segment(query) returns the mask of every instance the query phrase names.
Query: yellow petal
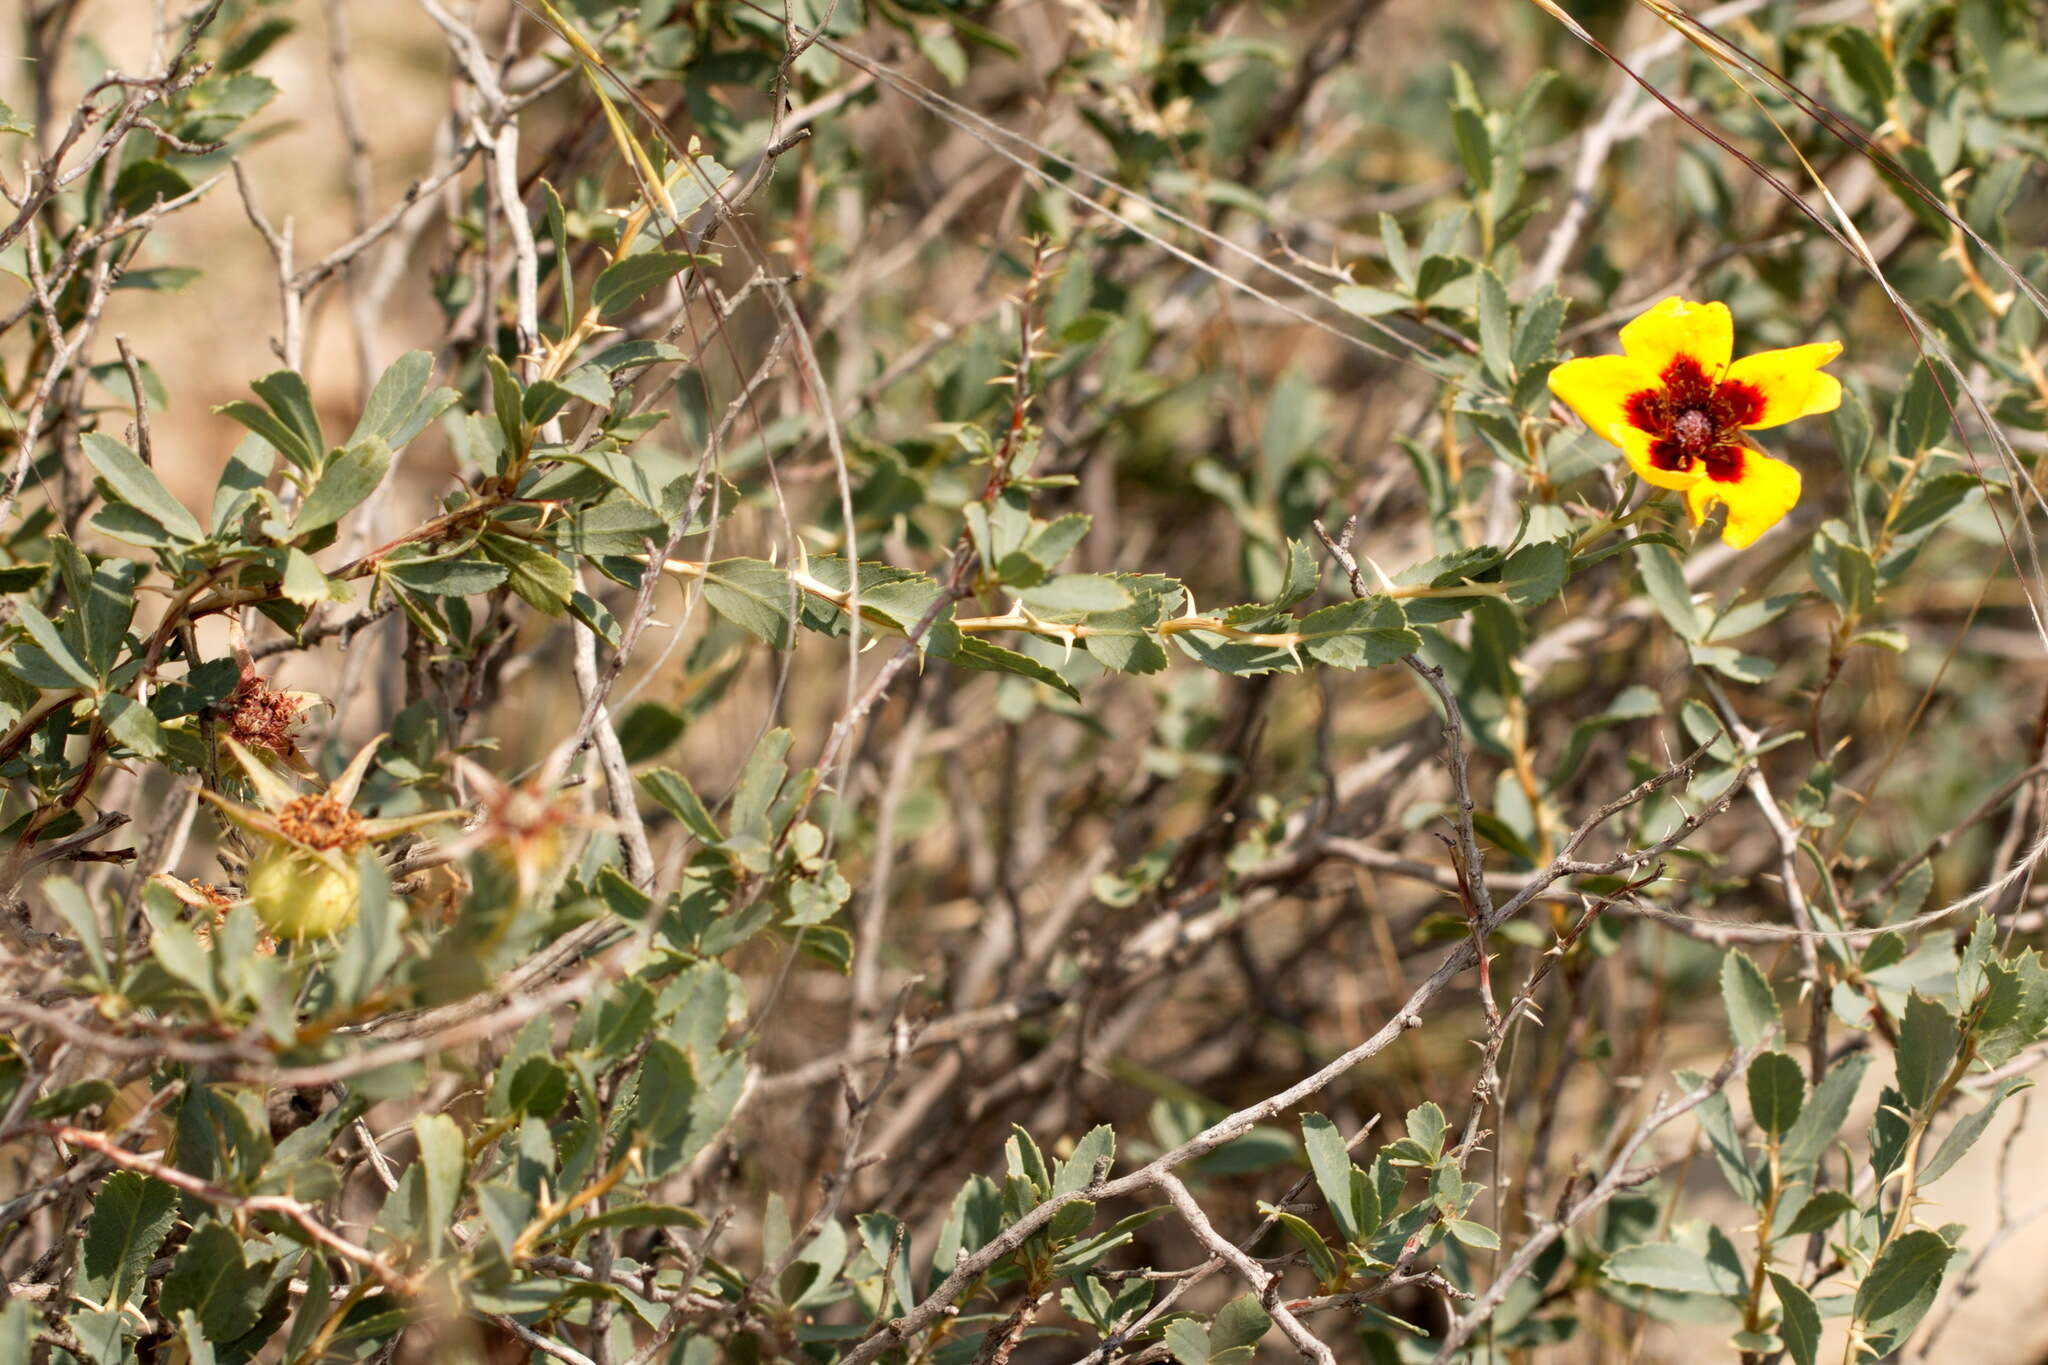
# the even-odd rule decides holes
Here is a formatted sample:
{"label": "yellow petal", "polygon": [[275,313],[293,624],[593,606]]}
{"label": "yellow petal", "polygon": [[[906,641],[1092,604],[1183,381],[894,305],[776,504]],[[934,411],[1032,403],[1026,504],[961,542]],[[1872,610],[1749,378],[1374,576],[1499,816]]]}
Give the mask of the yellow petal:
{"label": "yellow petal", "polygon": [[1699,484],[1706,477],[1704,467],[1696,462],[1690,470],[1679,471],[1662,468],[1652,462],[1651,447],[1656,438],[1622,421],[1611,426],[1607,433],[1608,439],[1621,447],[1631,467],[1640,478],[1655,487],[1676,490],[1688,490]]}
{"label": "yellow petal", "polygon": [[1732,316],[1724,303],[1714,302],[1702,304],[1671,296],[1661,301],[1620,329],[1620,339],[1625,353],[1660,376],[1673,358],[1683,355],[1695,360],[1710,378],[1718,377],[1731,361],[1733,342]]}
{"label": "yellow petal", "polygon": [[1823,342],[1764,352],[1742,358],[1729,367],[1725,383],[1751,386],[1762,399],[1761,416],[1743,424],[1752,430],[1773,427],[1802,417],[1830,412],[1840,405],[1843,390],[1838,380],[1818,368],[1834,360],[1843,350],[1840,342]]}
{"label": "yellow petal", "polygon": [[1695,525],[1702,523],[1715,503],[1725,504],[1728,513],[1721,538],[1731,548],[1746,548],[1777,523],[1794,507],[1799,499],[1802,481],[1799,472],[1790,464],[1744,448],[1737,477],[1731,480],[1707,478],[1687,488],[1687,504]]}
{"label": "yellow petal", "polygon": [[1576,412],[1595,433],[1605,435],[1611,426],[1626,421],[1625,401],[1634,394],[1659,387],[1656,373],[1638,361],[1623,356],[1609,355],[1567,360],[1552,370],[1547,380],[1553,394]]}

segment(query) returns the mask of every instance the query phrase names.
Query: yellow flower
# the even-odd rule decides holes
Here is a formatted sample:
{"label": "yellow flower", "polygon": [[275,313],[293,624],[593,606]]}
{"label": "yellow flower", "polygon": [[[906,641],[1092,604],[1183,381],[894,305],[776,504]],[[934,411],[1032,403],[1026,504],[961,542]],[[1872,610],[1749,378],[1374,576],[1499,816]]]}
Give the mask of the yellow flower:
{"label": "yellow flower", "polygon": [[201,792],[231,820],[261,842],[244,875],[244,895],[267,930],[282,940],[332,938],[354,921],[360,912],[361,892],[356,856],[365,846],[439,821],[460,818],[460,810],[443,810],[385,819],[364,819],[351,808],[383,735],[366,744],[327,791],[299,794],[275,769],[231,737],[224,741],[241,765],[261,804],[251,807],[209,791]]}
{"label": "yellow flower", "polygon": [[1728,508],[1722,539],[1735,548],[1745,548],[1789,513],[1800,495],[1801,477],[1793,466],[1763,454],[1742,433],[1834,410],[1842,400],[1841,383],[1820,369],[1841,354],[1839,342],[1822,342],[1733,359],[1733,318],[1722,302],[1698,303],[1674,297],[1661,301],[1620,329],[1623,354],[1566,360],[1549,374],[1550,389],[1597,433],[1622,449],[1635,473],[1655,487],[1683,491],[1694,523],[1701,523],[1717,502]]}

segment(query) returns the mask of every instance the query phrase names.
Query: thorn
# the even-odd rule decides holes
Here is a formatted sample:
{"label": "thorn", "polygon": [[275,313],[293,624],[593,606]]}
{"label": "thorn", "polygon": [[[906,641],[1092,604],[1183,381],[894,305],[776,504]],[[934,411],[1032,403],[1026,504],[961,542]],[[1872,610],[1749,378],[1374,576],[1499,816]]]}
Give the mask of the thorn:
{"label": "thorn", "polygon": [[1381,566],[1369,556],[1360,556],[1371,569],[1376,577],[1384,588],[1390,591],[1397,587]]}

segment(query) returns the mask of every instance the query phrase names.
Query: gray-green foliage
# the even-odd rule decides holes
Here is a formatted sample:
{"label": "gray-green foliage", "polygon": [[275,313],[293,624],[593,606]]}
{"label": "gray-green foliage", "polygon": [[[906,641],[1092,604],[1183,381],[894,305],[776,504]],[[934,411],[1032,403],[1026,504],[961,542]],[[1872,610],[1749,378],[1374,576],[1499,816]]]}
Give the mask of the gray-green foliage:
{"label": "gray-green foliage", "polygon": [[[0,268],[26,292],[0,300],[0,975],[0,1361],[366,1361],[429,1348],[645,1365],[733,1358],[965,1365],[1039,1351],[1236,1365],[1316,1339],[1371,1362],[1538,1357],[1615,1312],[1752,1361],[1886,1358],[1920,1331],[1982,1231],[1933,1222],[1940,1190],[2016,1109],[2048,1026],[2048,969],[2028,943],[2038,701],[1956,639],[1960,613],[2031,642],[2031,466],[2045,416],[2038,255],[2012,225],[2039,217],[2048,79],[2037,16],[2015,0],[1901,2],[1876,31],[1769,9],[1773,64],[1885,136],[1853,214],[1924,327],[1920,347],[1874,338],[1885,298],[1757,174],[1836,173],[1841,143],[1788,118],[1800,157],[1706,59],[1657,60],[1648,78],[1730,126],[1754,165],[1695,135],[1664,162],[1632,144],[1605,65],[1550,26],[1457,36],[1510,47],[1540,78],[1498,89],[1433,47],[1413,63],[1367,61],[1373,5],[1332,19],[1279,3],[1072,4],[1050,59],[997,7],[947,0],[773,5],[538,0],[499,36],[426,6],[457,90],[428,226],[398,202],[296,259],[250,198],[271,261],[162,233],[281,134],[266,54],[320,50],[293,5],[229,0],[165,28],[154,72],[107,83],[71,138],[0,105],[5,164],[63,154],[9,189]],[[1808,470],[1801,508],[1739,563],[1630,481],[1614,449],[1552,403],[1546,379],[1664,289],[1675,252],[1691,294],[1729,299],[1749,347],[1844,334],[1849,397],[1828,419],[1762,437]],[[284,290],[279,355],[219,388],[220,475],[193,491],[158,371],[101,335],[122,291],[201,290],[237,270]],[[194,787],[243,812],[342,787],[350,820],[460,811],[439,834],[352,842],[319,867],[351,888],[347,924],[296,942],[245,894],[264,839],[191,804]],[[997,80],[1043,92],[1065,165],[970,121],[967,195],[901,146],[966,118],[861,53],[920,63],[971,105]],[[429,323],[351,390],[306,356],[307,314],[367,305],[378,266],[413,288]],[[99,80],[105,54],[34,21],[36,80]],[[270,687],[282,667],[376,735],[358,771],[315,701]],[[1570,179],[1583,146],[1616,158],[1597,184]],[[1684,1180],[1657,1153],[1699,1138]]]}

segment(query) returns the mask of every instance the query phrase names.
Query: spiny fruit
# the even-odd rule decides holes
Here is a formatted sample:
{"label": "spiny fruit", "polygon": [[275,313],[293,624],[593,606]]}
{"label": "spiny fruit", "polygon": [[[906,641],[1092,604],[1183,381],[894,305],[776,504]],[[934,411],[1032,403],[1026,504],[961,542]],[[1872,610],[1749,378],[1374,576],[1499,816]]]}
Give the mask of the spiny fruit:
{"label": "spiny fruit", "polygon": [[354,922],[361,908],[361,878],[353,866],[337,867],[325,859],[282,844],[274,844],[257,857],[247,869],[246,890],[250,904],[265,927],[280,939],[300,940],[332,937]]}
{"label": "spiny fruit", "polygon": [[288,781],[232,737],[224,741],[240,763],[261,804],[252,807],[209,791],[202,793],[257,842],[245,876],[245,895],[260,921],[277,938],[293,941],[332,937],[353,923],[360,911],[362,887],[357,858],[374,843],[434,823],[460,818],[460,810],[442,810],[382,819],[364,819],[351,808],[382,737],[365,745],[326,792],[297,793]]}

